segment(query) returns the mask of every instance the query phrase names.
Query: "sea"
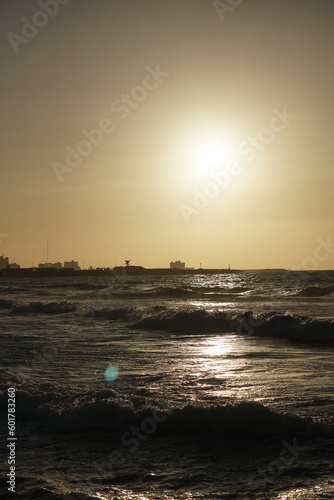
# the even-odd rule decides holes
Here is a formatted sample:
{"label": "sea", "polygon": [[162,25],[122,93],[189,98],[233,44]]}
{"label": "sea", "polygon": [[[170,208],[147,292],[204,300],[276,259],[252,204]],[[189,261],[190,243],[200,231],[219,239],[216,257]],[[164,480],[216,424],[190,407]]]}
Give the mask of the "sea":
{"label": "sea", "polygon": [[2,442],[0,497],[46,500],[159,500],[236,499],[318,500],[334,498],[334,399],[333,386],[334,364],[334,271],[244,271],[219,274],[195,274],[172,276],[83,276],[63,278],[0,278],[1,395],[0,399]]}

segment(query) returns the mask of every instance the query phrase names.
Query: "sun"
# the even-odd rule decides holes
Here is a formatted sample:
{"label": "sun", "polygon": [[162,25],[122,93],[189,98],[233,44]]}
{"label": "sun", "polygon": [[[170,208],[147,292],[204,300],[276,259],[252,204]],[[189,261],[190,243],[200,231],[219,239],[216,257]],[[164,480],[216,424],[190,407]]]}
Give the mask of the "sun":
{"label": "sun", "polygon": [[195,178],[200,182],[204,182],[209,177],[211,173],[216,172],[221,170],[225,170],[228,161],[231,155],[227,145],[221,141],[215,140],[204,140],[196,145],[193,150],[194,167],[193,170],[193,178]]}
{"label": "sun", "polygon": [[208,181],[212,173],[226,169],[227,164],[234,156],[234,144],[233,137],[224,130],[220,131],[204,131],[200,130],[195,133],[190,134],[181,142],[180,151],[180,158],[182,158],[182,168],[179,170],[184,173],[187,181],[196,184],[201,184]]}
{"label": "sun", "polygon": [[227,157],[226,151],[222,145],[217,142],[208,142],[198,147],[195,153],[195,159],[198,167],[204,172],[209,172],[223,167]]}

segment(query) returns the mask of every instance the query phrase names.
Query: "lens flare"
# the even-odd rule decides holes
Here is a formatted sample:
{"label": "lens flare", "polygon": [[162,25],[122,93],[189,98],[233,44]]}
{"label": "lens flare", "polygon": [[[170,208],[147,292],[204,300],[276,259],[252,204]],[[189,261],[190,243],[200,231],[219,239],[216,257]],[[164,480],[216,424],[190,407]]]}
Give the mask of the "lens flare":
{"label": "lens flare", "polygon": [[119,370],[117,366],[113,364],[109,364],[104,373],[104,378],[107,382],[111,383],[116,381],[118,377],[119,373]]}

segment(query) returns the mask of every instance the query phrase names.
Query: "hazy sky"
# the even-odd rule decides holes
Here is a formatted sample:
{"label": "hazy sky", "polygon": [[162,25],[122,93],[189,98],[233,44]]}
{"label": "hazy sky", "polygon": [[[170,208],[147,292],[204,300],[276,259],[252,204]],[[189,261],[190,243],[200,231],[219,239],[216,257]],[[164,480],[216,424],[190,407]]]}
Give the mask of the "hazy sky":
{"label": "hazy sky", "polygon": [[317,252],[318,241],[333,235],[334,81],[333,49],[334,45],[334,5],[332,0],[244,0],[239,2],[195,0],[3,0],[0,5],[1,49],[1,145],[0,252],[26,267],[46,260],[46,238],[50,245],[50,261],[78,260],[79,264],[113,266],[131,258],[133,264],[149,267],[166,267],[177,257],[190,266],[249,268],[307,266],[334,269],[334,249],[330,246]]}

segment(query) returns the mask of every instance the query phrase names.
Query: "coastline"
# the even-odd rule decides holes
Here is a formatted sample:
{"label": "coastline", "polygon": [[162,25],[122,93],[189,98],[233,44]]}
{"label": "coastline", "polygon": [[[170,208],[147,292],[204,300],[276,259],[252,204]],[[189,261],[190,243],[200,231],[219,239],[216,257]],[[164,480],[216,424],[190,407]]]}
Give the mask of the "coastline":
{"label": "coastline", "polygon": [[4,277],[13,278],[41,278],[48,277],[57,278],[91,276],[169,276],[194,275],[232,274],[246,272],[286,272],[289,270],[283,268],[263,269],[206,269],[202,268],[194,269],[181,269],[159,268],[145,268],[141,266],[117,266],[113,268],[84,269],[76,270],[70,268],[62,269],[52,268],[22,268],[14,269],[8,268],[4,269],[0,269],[0,278]]}
{"label": "coastline", "polygon": [[206,274],[220,274],[237,273],[242,272],[242,270],[232,269],[181,269],[159,268],[145,268],[141,266],[117,266],[113,268],[87,269],[77,270],[72,269],[40,268],[0,269],[0,277],[8,277],[12,278],[17,277],[41,278],[46,277],[61,277],[98,276],[146,276],[150,275],[157,276],[197,275]]}

